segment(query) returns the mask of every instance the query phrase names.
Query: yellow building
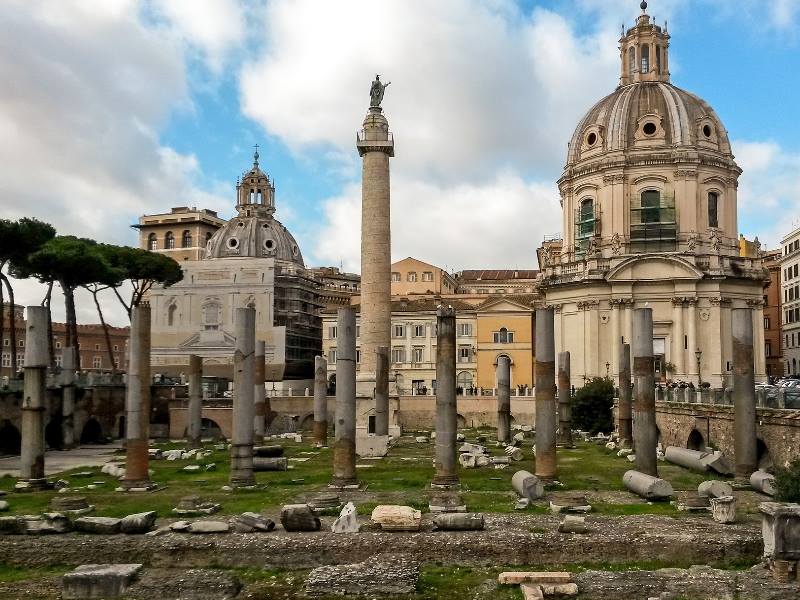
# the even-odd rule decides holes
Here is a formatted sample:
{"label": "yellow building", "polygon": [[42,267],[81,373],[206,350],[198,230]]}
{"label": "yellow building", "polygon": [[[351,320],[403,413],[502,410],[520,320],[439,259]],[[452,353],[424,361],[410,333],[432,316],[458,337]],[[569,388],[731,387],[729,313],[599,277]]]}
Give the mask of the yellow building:
{"label": "yellow building", "polygon": [[534,381],[534,310],[532,302],[536,297],[532,295],[489,298],[477,308],[477,385],[484,389],[492,389],[496,387],[496,368],[499,356],[508,356],[511,364],[511,388],[520,392],[532,388]]}
{"label": "yellow building", "polygon": [[204,258],[207,243],[211,238],[226,222],[214,210],[183,207],[175,207],[168,213],[141,216],[133,227],[139,230],[140,247],[168,255],[179,263],[185,261],[197,261]]}
{"label": "yellow building", "polygon": [[391,292],[393,296],[419,294],[423,295],[454,294],[456,290],[456,282],[453,276],[443,269],[414,258],[409,257],[392,264],[391,281]]}

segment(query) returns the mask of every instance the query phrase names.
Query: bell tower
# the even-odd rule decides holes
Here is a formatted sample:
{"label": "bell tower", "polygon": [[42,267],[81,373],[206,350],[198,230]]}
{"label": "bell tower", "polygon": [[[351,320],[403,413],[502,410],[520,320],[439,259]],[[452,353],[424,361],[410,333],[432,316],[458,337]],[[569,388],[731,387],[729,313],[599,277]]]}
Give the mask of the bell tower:
{"label": "bell tower", "polygon": [[669,35],[666,28],[666,22],[663,29],[651,21],[651,17],[647,13],[648,2],[642,1],[640,5],[642,13],[637,20],[635,26],[625,31],[623,25],[623,33],[620,39],[621,65],[620,86],[641,82],[670,82],[669,63]]}
{"label": "bell tower", "polygon": [[274,183],[270,182],[269,176],[260,169],[259,160],[258,145],[255,145],[254,162],[250,171],[243,174],[240,182],[237,182],[237,203],[236,207],[241,216],[258,216],[272,215],[275,211],[275,188]]}

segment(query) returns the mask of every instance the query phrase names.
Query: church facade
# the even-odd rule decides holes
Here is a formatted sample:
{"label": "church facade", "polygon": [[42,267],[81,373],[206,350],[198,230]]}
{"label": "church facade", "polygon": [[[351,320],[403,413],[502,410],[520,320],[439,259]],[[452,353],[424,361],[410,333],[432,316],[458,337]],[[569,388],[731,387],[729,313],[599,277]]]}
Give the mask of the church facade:
{"label": "church facade", "polygon": [[558,182],[563,213],[563,243],[543,245],[539,253],[542,270],[540,289],[556,314],[556,350],[571,352],[572,381],[618,374],[621,343],[631,341],[633,309],[650,306],[654,314],[654,347],[661,379],[709,384],[715,388],[730,386],[732,378],[731,308],[747,308],[752,310],[756,379],[765,378],[763,311],[763,286],[768,276],[759,258],[739,257],[736,191],[741,170],[736,164],[726,129],[714,110],[704,100],[671,84],[669,68],[669,33],[651,21],[643,2],[643,13],[620,40],[621,75],[618,89],[592,107],[578,125],[569,144],[566,166]]}
{"label": "church facade", "polygon": [[[209,234],[199,260],[185,259],[180,263],[184,273],[183,281],[169,287],[154,287],[149,295],[152,311],[152,368],[154,372],[177,374],[187,371],[189,355],[195,354],[204,358],[204,374],[232,378],[233,368],[235,308],[250,306],[256,308],[256,339],[266,341],[266,381],[285,382],[292,387],[305,386],[313,379],[314,357],[321,353],[321,321],[319,315],[318,284],[306,268],[299,246],[293,236],[275,217],[275,188],[268,175],[261,170],[256,151],[253,166],[237,184],[236,216],[221,223],[215,232]],[[153,231],[147,228],[148,217],[141,217],[140,222],[141,239],[151,247]]]}

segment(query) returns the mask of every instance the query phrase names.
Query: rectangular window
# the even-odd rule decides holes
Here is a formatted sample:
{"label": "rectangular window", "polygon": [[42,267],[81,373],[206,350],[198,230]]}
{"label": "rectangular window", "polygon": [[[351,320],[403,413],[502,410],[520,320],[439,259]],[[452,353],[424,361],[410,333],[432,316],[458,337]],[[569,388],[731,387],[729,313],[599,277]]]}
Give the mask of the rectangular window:
{"label": "rectangular window", "polygon": [[711,191],[708,195],[708,226],[714,228],[718,227],[718,195]]}
{"label": "rectangular window", "polygon": [[500,331],[493,333],[493,340],[495,344],[500,344],[513,343],[514,339],[514,332],[509,331],[505,328],[501,328]]}
{"label": "rectangular window", "polygon": [[472,335],[472,323],[459,323],[458,326],[458,335],[461,337],[468,337]]}
{"label": "rectangular window", "polygon": [[357,325],[356,328],[356,337],[359,338],[360,336],[360,325]]}
{"label": "rectangular window", "polygon": [[361,353],[360,349],[357,349],[356,352],[356,363],[360,363],[361,361]]}
{"label": "rectangular window", "polygon": [[7,353],[3,353],[2,356],[2,361],[0,364],[3,367],[10,367],[11,365],[11,354]]}
{"label": "rectangular window", "polygon": [[422,281],[428,282],[432,282],[433,280],[433,273],[431,272],[423,272],[422,277]]}
{"label": "rectangular window", "polygon": [[401,276],[399,272],[392,272],[391,275],[391,281],[394,282],[400,282],[401,280]]}
{"label": "rectangular window", "polygon": [[798,275],[798,264],[795,264],[793,267],[792,277],[797,277]]}
{"label": "rectangular window", "polygon": [[686,334],[684,337],[684,349],[687,350],[688,348],[688,337]]}
{"label": "rectangular window", "polygon": [[415,272],[409,272],[407,275],[407,281],[410,282],[417,282],[417,273]]}
{"label": "rectangular window", "polygon": [[95,344],[95,351],[99,351],[100,350],[100,346],[99,344]]}
{"label": "rectangular window", "polygon": [[18,354],[17,357],[17,367],[20,368],[24,367],[24,361],[25,355],[23,354]]}
{"label": "rectangular window", "polygon": [[405,347],[394,347],[392,350],[392,359],[393,363],[405,363]]}
{"label": "rectangular window", "polygon": [[458,350],[458,361],[461,363],[466,363],[470,362],[471,352],[471,346],[460,346]]}
{"label": "rectangular window", "polygon": [[18,346],[20,347],[24,347],[25,343],[25,341],[21,339],[18,342]]}
{"label": "rectangular window", "polygon": [[765,357],[771,357],[771,344],[770,342],[766,342],[765,345]]}
{"label": "rectangular window", "polygon": [[770,321],[769,317],[764,317],[764,329],[770,329]]}
{"label": "rectangular window", "polygon": [[424,359],[424,347],[413,347],[412,362],[415,363],[422,363]]}
{"label": "rectangular window", "polygon": [[336,339],[337,337],[337,327],[335,326],[329,326],[328,331],[328,339]]}
{"label": "rectangular window", "polygon": [[663,196],[659,190],[645,190],[639,195],[631,198],[630,235],[633,252],[654,252],[675,251],[677,242],[677,230],[675,214],[675,196]]}
{"label": "rectangular window", "polygon": [[120,349],[119,348],[117,344],[113,345],[113,351],[116,352]]}
{"label": "rectangular window", "polygon": [[61,367],[63,362],[63,360],[62,355],[58,354],[60,355],[55,355],[54,360],[55,360],[55,364],[57,367]]}
{"label": "rectangular window", "polygon": [[413,326],[413,337],[425,337],[425,325],[420,325],[418,324]]}
{"label": "rectangular window", "polygon": [[332,364],[336,364],[337,356],[337,352],[336,348],[330,348],[329,351],[329,363]]}
{"label": "rectangular window", "polygon": [[398,338],[405,338],[405,326],[403,325],[395,325],[393,328],[393,337]]}
{"label": "rectangular window", "polygon": [[103,368],[102,367],[102,357],[98,356],[94,356],[93,359],[92,364],[92,368],[97,369]]}
{"label": "rectangular window", "polygon": [[3,342],[3,346],[7,346],[6,347],[10,345],[10,340],[8,339],[4,339]]}

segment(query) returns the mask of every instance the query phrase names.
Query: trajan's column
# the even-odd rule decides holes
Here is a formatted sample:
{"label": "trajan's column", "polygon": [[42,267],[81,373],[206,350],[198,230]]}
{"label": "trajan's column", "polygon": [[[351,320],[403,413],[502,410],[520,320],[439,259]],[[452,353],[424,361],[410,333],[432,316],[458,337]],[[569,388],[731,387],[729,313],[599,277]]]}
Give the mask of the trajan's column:
{"label": "trajan's column", "polygon": [[390,347],[391,303],[390,179],[389,168],[389,158],[394,156],[394,143],[389,131],[389,125],[380,106],[388,83],[383,84],[377,74],[370,91],[370,107],[357,140],[357,149],[363,160],[362,185],[361,281],[360,339],[361,357],[357,388],[358,396],[372,397],[375,389],[376,375],[376,353],[379,347]]}

